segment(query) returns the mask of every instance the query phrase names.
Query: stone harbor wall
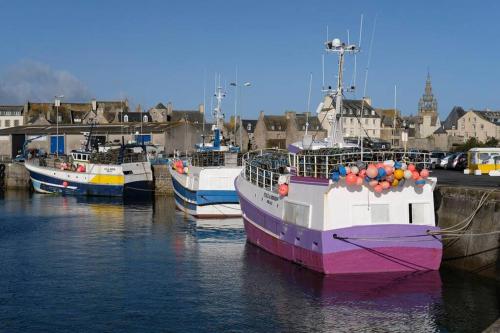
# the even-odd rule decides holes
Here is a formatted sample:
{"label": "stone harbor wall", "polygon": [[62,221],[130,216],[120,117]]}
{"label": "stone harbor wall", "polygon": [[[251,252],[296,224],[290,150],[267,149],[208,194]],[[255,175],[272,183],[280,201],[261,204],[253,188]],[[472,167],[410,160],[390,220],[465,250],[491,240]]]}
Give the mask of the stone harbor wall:
{"label": "stone harbor wall", "polygon": [[478,188],[451,186],[439,186],[435,191],[435,208],[437,225],[450,234],[444,237],[443,246],[444,250],[443,259],[443,265],[448,265],[500,280],[500,263],[499,259],[500,249],[500,188]]}

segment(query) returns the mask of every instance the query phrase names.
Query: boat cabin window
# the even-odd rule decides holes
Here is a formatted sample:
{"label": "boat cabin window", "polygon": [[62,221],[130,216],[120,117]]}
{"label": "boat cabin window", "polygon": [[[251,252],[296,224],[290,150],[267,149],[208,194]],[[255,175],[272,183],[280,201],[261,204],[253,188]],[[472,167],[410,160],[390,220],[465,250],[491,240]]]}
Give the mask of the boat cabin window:
{"label": "boat cabin window", "polygon": [[382,224],[390,222],[389,208],[389,204],[373,204],[369,205],[352,205],[352,222],[356,224],[356,221],[366,221],[373,224]]}
{"label": "boat cabin window", "polygon": [[285,201],[285,206],[284,217],[285,221],[301,226],[308,228],[310,227],[310,206],[302,204]]}
{"label": "boat cabin window", "polygon": [[409,206],[409,223],[412,224],[420,224],[418,225],[426,224],[425,218],[426,214],[426,210],[428,210],[430,206],[428,203],[410,203]]}

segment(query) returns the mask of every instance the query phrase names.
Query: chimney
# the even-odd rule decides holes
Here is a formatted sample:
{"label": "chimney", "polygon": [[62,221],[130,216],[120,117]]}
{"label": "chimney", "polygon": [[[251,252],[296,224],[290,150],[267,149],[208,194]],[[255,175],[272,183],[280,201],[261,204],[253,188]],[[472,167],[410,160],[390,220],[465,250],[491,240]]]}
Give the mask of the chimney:
{"label": "chimney", "polygon": [[204,104],[199,104],[199,112],[202,114],[204,114],[205,110],[205,108]]}
{"label": "chimney", "polygon": [[168,102],[167,105],[167,115],[171,115],[173,110],[173,107],[172,102]]}
{"label": "chimney", "polygon": [[370,106],[372,105],[372,101],[370,97],[363,97],[364,102],[368,105]]}

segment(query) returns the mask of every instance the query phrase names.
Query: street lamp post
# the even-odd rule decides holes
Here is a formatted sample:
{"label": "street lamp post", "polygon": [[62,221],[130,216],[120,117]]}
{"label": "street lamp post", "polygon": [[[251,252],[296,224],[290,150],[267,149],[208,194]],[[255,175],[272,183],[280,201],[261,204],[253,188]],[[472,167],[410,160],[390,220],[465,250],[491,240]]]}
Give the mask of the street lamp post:
{"label": "street lamp post", "polygon": [[[234,131],[235,137],[234,139],[236,143],[236,124],[237,108],[237,104],[238,90],[241,86],[238,82],[233,82],[229,84],[234,87],[235,87],[235,99],[234,126]],[[240,115],[240,122],[239,120],[240,130],[240,143],[239,148],[240,146],[240,151],[243,149],[242,144],[242,119]],[[248,82],[244,82],[242,86],[245,87],[250,87],[252,83]]]}
{"label": "street lamp post", "polygon": [[64,98],[64,95],[59,95],[61,96],[55,96],[55,100],[54,104],[56,108],[56,157],[58,157],[59,149],[59,127],[58,125],[59,121],[59,117],[58,113],[59,107],[61,103],[61,99]]}

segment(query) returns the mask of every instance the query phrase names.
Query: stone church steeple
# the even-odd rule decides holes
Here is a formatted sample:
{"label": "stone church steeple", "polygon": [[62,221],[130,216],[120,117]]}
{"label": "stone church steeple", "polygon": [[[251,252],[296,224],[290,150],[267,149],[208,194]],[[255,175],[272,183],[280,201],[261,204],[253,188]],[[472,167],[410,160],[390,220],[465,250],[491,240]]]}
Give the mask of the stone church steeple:
{"label": "stone church steeple", "polygon": [[424,93],[420,99],[418,105],[418,120],[416,133],[418,137],[422,138],[426,138],[434,133],[440,126],[440,122],[437,107],[438,109],[437,100],[432,91],[432,87],[430,74],[428,70]]}
{"label": "stone church steeple", "polygon": [[433,94],[432,91],[432,87],[430,74],[428,71],[425,87],[425,91],[422,97],[420,98],[418,107],[418,111],[419,115],[423,115],[425,113],[433,113],[437,115],[437,100]]}

